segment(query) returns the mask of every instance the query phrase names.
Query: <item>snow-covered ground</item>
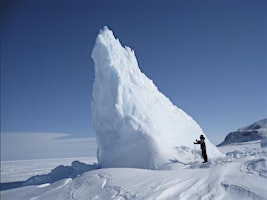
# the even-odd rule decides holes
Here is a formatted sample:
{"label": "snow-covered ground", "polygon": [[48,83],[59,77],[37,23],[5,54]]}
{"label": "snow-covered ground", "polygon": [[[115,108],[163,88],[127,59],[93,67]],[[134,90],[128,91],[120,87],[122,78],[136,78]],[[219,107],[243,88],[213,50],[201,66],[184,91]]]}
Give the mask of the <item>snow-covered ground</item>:
{"label": "snow-covered ground", "polygon": [[[196,156],[196,162],[189,165],[182,165],[175,162],[168,166],[169,170],[153,170],[130,168],[110,168],[93,170],[86,172],[74,179],[69,178],[63,179],[51,184],[34,185],[1,191],[1,199],[5,200],[14,199],[27,200],[32,199],[36,200],[41,199],[57,199],[61,200],[76,199],[80,200],[87,199],[168,199],[254,199],[267,199],[267,192],[266,188],[267,180],[267,148],[262,148],[259,141],[253,141],[251,142],[234,144],[218,148],[219,150],[226,154],[226,157],[222,158],[211,159],[207,164],[201,164],[202,160]],[[42,160],[31,161],[30,166],[28,161],[4,162],[1,163],[1,174],[2,180],[13,181],[21,180],[21,173],[25,173],[25,178],[38,173],[42,167],[43,172],[48,172],[53,164],[59,164],[58,161],[54,160]],[[71,159],[60,159],[61,164],[70,163]],[[90,158],[82,160],[91,163]],[[21,170],[17,172],[16,168]],[[7,170],[9,168],[14,170]]]}
{"label": "snow-covered ground", "polygon": [[92,164],[96,162],[96,158],[94,157],[81,157],[77,158],[63,158],[51,159],[29,160],[1,161],[1,183],[7,182],[24,181],[33,176],[37,175],[46,174],[50,172],[53,169],[60,165],[71,165],[72,162],[76,160],[88,164]]}

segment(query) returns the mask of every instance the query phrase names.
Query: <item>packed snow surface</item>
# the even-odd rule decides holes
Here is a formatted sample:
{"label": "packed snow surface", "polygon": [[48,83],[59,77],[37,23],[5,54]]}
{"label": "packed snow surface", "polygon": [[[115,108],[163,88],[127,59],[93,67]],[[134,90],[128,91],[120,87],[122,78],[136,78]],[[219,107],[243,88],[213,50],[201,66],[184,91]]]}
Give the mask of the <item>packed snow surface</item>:
{"label": "packed snow surface", "polygon": [[[244,200],[249,199],[255,199],[264,200],[267,196],[266,183],[267,185],[267,149],[260,146],[260,141],[254,141],[245,143],[228,145],[218,148],[228,156],[221,158],[212,158],[208,163],[202,164],[199,157],[196,162],[189,165],[182,166],[177,163],[173,163],[169,170],[153,170],[130,168],[113,168],[99,169],[86,172],[74,179],[69,178],[65,178],[54,183],[48,184],[34,185],[1,191],[1,199],[9,200],[14,199],[27,200],[31,199],[38,200],[49,200],[53,199],[62,200],[73,200],[104,199],[125,200],[129,199],[138,200],[174,200],[178,199],[185,200],[206,199],[219,200],[240,199]],[[24,167],[31,173],[37,170],[34,165]],[[21,161],[20,165],[18,160],[15,167],[22,167],[25,162]],[[53,163],[56,160],[46,161]],[[6,162],[0,163],[5,166]]]}
{"label": "packed snow surface", "polygon": [[228,144],[245,142],[263,139],[267,138],[267,119],[264,119],[242,128],[239,128],[237,131],[231,132],[227,135],[225,139],[219,146],[227,145]]}
{"label": "packed snow surface", "polygon": [[1,182],[9,182],[20,181],[24,181],[34,176],[39,175],[46,174],[50,172],[50,171],[60,165],[67,165],[65,166],[71,165],[71,164],[74,160],[78,160],[86,164],[92,164],[96,162],[96,158],[94,157],[80,157],[78,158],[63,158],[32,160],[21,160],[5,161],[1,161]]}
{"label": "packed snow surface", "polygon": [[[184,111],[172,104],[170,100],[160,92],[150,79],[145,74],[140,71],[134,52],[128,47],[123,48],[119,41],[106,26],[97,36],[95,45],[92,52],[92,57],[95,64],[95,79],[93,88],[92,111],[93,123],[98,146],[98,162],[101,167],[130,167],[152,169],[158,169],[167,164],[174,161],[181,163],[188,163],[194,161],[194,146],[193,142],[201,135],[205,135],[199,125],[188,115]],[[207,151],[210,158],[222,155],[217,148],[206,138]]]}

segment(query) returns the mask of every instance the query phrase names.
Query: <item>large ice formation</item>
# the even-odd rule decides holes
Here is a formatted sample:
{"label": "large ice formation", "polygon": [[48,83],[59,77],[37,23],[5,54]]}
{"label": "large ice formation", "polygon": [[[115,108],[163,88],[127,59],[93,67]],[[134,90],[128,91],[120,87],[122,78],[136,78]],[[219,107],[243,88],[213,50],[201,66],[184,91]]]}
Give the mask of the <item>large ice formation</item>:
{"label": "large ice formation", "polygon": [[[184,111],[173,105],[169,99],[161,93],[149,78],[145,74],[140,71],[134,52],[128,47],[123,48],[119,41],[106,26],[97,36],[95,45],[92,52],[92,57],[95,64],[95,79],[93,87],[92,112],[92,117],[94,129],[98,146],[97,158],[101,167],[133,167],[140,168],[157,169],[172,161],[184,163],[188,163],[194,159],[194,142],[203,132],[199,125],[188,115]],[[207,151],[209,157],[221,156],[221,154],[213,144],[206,138]]]}

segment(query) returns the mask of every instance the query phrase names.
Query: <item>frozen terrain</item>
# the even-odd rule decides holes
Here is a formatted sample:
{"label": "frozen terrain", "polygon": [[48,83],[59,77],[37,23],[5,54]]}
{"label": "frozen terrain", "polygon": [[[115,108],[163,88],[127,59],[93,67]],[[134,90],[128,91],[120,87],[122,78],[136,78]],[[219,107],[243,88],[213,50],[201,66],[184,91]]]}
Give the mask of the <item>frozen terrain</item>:
{"label": "frozen terrain", "polygon": [[[71,200],[75,199],[79,200],[98,199],[118,199],[122,200],[127,199],[162,199],[166,200],[179,199],[223,199],[227,200],[232,199],[266,199],[267,195],[266,185],[267,183],[267,148],[261,148],[259,140],[250,142],[223,146],[218,149],[228,155],[223,158],[215,158],[210,160],[209,163],[202,164],[200,158],[197,158],[196,163],[189,165],[181,165],[174,163],[170,170],[153,170],[130,168],[115,168],[99,169],[86,172],[74,179],[68,178],[63,179],[51,184],[32,185],[8,190],[1,191],[1,199],[6,200],[15,200],[13,199],[27,200],[31,199],[38,200],[50,199],[65,200]],[[38,170],[34,164],[30,166],[25,166],[25,173],[30,173]],[[13,168],[20,166],[19,162],[24,162],[18,160],[16,164]],[[9,171],[11,177],[14,172]],[[5,165],[6,161],[1,164]]]}
{"label": "frozen terrain", "polygon": [[179,108],[173,105],[139,69],[134,53],[129,47],[123,48],[112,32],[105,27],[99,34],[92,54],[95,64],[95,71],[96,75],[94,85],[92,105],[93,122],[98,146],[97,163],[93,163],[91,158],[52,160],[18,161],[1,162],[1,199],[6,200],[18,199],[23,200],[72,200],[105,199],[124,200],[129,199],[140,200],[149,199],[166,200],[183,199],[187,200],[202,199],[221,199],[225,200],[234,199],[267,199],[267,192],[266,188],[267,180],[267,142],[265,138],[261,140],[244,140],[245,135],[241,135],[231,143],[217,148],[206,139],[209,162],[203,164],[199,147],[193,143],[203,132],[200,127],[192,118]]}
{"label": "frozen terrain", "polygon": [[[123,48],[119,41],[106,26],[97,36],[95,45],[92,52],[92,57],[95,64],[95,79],[93,89],[92,112],[93,123],[98,146],[98,163],[103,167],[130,167],[152,169],[158,169],[174,160],[180,163],[188,163],[194,161],[194,141],[204,134],[200,126],[188,115],[184,111],[172,104],[170,100],[160,92],[150,79],[145,74],[140,71],[134,52],[128,47]],[[210,141],[206,138],[206,142],[208,153],[210,158],[222,155]]]}
{"label": "frozen terrain", "polygon": [[32,160],[23,160],[5,161],[1,161],[1,183],[8,182],[24,181],[31,177],[35,176],[36,175],[46,174],[50,172],[50,171],[60,165],[69,166],[74,160],[78,160],[81,162],[88,164],[92,164],[96,162],[96,158],[94,157],[80,157],[78,158],[63,158]]}

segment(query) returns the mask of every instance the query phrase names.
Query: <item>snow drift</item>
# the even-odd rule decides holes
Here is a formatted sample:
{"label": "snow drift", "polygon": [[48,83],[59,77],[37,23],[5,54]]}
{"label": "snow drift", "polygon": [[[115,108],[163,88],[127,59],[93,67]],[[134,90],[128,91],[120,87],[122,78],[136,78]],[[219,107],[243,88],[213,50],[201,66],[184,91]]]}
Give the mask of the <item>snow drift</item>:
{"label": "snow drift", "polygon": [[[206,199],[219,200],[239,199],[246,200],[261,200],[266,199],[267,195],[266,185],[267,177],[267,150],[260,147],[260,140],[233,145],[227,145],[219,148],[222,152],[226,153],[227,157],[210,159],[209,163],[197,163],[185,166],[177,166],[176,170],[149,170],[129,168],[118,168],[98,169],[86,172],[73,179],[71,178],[64,178],[56,182],[50,184],[32,185],[25,187],[17,187],[11,190],[4,190],[0,191],[1,199],[38,200],[86,200],[90,199],[143,200],[175,200],[179,199],[184,200]],[[19,161],[13,164],[13,170],[8,171],[9,177],[16,178],[15,174],[20,175],[18,168],[25,168],[26,174],[41,171],[36,167],[41,161],[36,159],[31,166],[24,166],[25,161]],[[1,164],[1,177],[7,166],[11,166],[9,161],[3,161]],[[56,168],[49,175],[55,174],[61,175],[63,171]],[[52,163],[57,160],[45,160]],[[72,171],[69,175],[64,177],[71,177]]]}
{"label": "snow drift", "polygon": [[[97,36],[95,45],[92,52],[92,57],[95,64],[95,79],[93,87],[92,112],[92,120],[98,146],[98,151],[97,156],[100,167],[133,167],[140,168],[157,169],[168,163],[175,161],[175,162],[188,163],[194,159],[194,142],[203,132],[199,125],[188,115],[184,111],[173,105],[169,99],[163,95],[146,75],[140,71],[134,52],[128,47],[123,48],[119,41],[106,26]],[[207,151],[209,157],[221,156],[221,154],[213,144],[206,138]]]}
{"label": "snow drift", "polygon": [[235,143],[239,143],[252,141],[259,140],[266,138],[267,138],[267,119],[263,119],[263,120],[258,121],[248,126],[238,129],[237,131],[231,132],[227,135],[224,141],[220,144],[217,146],[222,146]]}

